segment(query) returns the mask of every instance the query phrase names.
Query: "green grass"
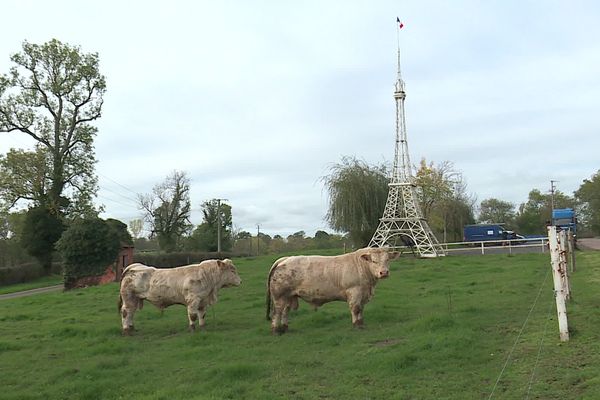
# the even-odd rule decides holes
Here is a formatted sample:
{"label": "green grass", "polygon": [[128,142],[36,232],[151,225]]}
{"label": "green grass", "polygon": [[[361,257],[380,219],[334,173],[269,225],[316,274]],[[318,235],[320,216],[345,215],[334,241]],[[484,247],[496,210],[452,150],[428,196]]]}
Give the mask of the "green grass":
{"label": "green grass", "polygon": [[[121,337],[117,308],[118,288],[117,284],[0,301],[0,386],[2,399],[391,399],[487,399],[550,267],[548,254],[529,254],[514,256],[458,256],[426,260],[405,258],[393,263],[390,278],[381,282],[365,311],[365,330],[352,330],[347,306],[342,302],[326,304],[316,312],[301,301],[299,310],[291,315],[289,333],[273,337],[264,315],[265,277],[276,256],[234,260],[243,281],[241,288],[222,289],[218,303],[208,311],[206,331],[189,334],[185,308],[176,305],[161,312],[148,303],[135,317],[137,331],[133,337]],[[573,300],[568,305],[572,341],[560,344],[550,275],[492,398],[496,399],[525,399],[541,338],[545,339],[530,391],[530,399],[600,399],[600,345],[596,337],[600,326],[600,252],[578,253],[578,270],[572,277]]]}
{"label": "green grass", "polygon": [[50,276],[42,277],[29,282],[11,285],[5,286],[0,286],[0,295],[33,289],[51,286],[61,284],[63,283],[63,279],[62,275],[52,275]]}

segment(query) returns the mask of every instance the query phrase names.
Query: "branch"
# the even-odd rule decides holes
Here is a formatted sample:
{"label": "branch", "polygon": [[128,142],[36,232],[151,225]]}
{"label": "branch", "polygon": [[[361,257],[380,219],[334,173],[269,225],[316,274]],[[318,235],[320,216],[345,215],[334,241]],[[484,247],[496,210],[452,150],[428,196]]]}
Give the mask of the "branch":
{"label": "branch", "polygon": [[35,89],[39,91],[44,99],[43,106],[51,113],[55,120],[59,119],[58,118],[57,115],[54,110],[50,106],[48,98],[45,92],[41,87],[38,80],[37,75],[35,71],[32,71],[33,75],[33,80],[35,87]]}

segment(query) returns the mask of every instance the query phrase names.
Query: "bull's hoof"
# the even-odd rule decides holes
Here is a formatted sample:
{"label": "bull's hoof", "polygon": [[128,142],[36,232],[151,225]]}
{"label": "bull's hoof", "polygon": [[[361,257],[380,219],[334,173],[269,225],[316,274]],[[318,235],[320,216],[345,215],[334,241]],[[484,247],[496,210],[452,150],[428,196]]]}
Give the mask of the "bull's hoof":
{"label": "bull's hoof", "polygon": [[353,323],[353,327],[357,329],[363,329],[364,327],[364,325],[363,320],[358,320],[354,322]]}
{"label": "bull's hoof", "polygon": [[272,329],[271,330],[273,335],[281,335],[287,331],[287,325],[283,325],[276,327],[272,327]]}
{"label": "bull's hoof", "polygon": [[133,326],[131,326],[122,330],[122,335],[125,336],[132,336],[134,331],[135,330]]}
{"label": "bull's hoof", "polygon": [[194,325],[189,325],[189,331],[190,333],[194,333],[196,329],[196,326]]}

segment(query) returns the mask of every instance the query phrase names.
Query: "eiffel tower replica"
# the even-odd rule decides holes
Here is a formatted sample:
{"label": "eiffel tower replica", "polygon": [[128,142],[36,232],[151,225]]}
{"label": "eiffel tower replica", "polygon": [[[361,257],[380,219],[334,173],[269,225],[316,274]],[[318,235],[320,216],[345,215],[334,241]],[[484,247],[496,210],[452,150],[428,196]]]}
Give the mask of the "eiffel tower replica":
{"label": "eiffel tower replica", "polygon": [[387,201],[382,217],[368,247],[382,247],[387,246],[393,249],[399,249],[408,246],[421,257],[436,257],[446,255],[422,214],[418,201],[415,179],[412,173],[407,141],[404,102],[406,97],[404,83],[401,76],[400,65],[400,48],[398,43],[398,70],[394,96],[396,104],[396,131],[395,154]]}

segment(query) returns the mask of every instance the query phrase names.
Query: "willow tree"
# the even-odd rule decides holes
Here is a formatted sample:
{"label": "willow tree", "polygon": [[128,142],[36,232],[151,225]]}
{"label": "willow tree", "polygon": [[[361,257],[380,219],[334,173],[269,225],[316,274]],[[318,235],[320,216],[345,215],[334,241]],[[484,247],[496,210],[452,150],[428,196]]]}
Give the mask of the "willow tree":
{"label": "willow tree", "polygon": [[330,170],[330,174],[322,178],[329,195],[329,205],[326,219],[331,227],[337,231],[348,233],[351,240],[355,246],[362,247],[367,245],[376,229],[383,212],[387,198],[388,190],[388,177],[385,165],[371,166],[353,157],[343,157],[341,162],[332,166]]}
{"label": "willow tree", "polygon": [[[66,44],[54,39],[41,45],[23,42],[22,51],[11,56],[14,65],[8,74],[0,76],[0,132],[25,134],[36,142],[32,151],[13,150],[0,159],[0,200],[9,207],[22,199],[32,201],[35,206],[42,206],[57,214],[72,211],[86,212],[92,210],[91,201],[97,190],[97,179],[94,172],[95,159],[93,141],[98,129],[89,123],[100,117],[106,85],[104,76],[100,74],[98,55],[94,53],[87,54],[82,52],[79,47]],[[22,159],[31,160],[24,164]]]}

